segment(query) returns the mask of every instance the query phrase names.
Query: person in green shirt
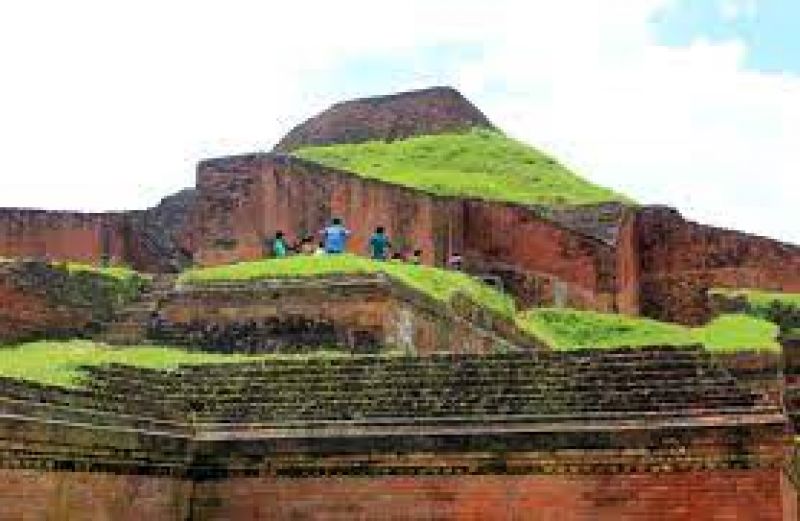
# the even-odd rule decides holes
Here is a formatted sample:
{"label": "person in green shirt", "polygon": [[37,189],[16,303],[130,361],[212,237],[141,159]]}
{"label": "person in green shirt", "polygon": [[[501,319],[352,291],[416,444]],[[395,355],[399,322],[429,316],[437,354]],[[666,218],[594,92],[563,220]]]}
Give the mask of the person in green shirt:
{"label": "person in green shirt", "polygon": [[272,243],[272,252],[274,257],[279,258],[287,257],[289,249],[283,232],[279,231],[276,233]]}
{"label": "person in green shirt", "polygon": [[391,247],[391,243],[388,236],[386,235],[384,227],[378,226],[375,232],[371,237],[369,243],[372,259],[383,261],[387,260],[389,250]]}

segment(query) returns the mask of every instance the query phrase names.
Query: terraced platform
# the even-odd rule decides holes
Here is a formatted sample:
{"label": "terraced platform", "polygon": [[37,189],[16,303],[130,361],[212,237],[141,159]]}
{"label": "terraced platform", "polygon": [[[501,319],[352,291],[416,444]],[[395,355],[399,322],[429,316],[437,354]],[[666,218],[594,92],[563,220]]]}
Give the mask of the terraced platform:
{"label": "terraced platform", "polygon": [[[610,468],[608,458],[586,458],[585,450],[614,454],[613,464],[637,468],[671,461],[690,466],[775,464],[778,453],[764,454],[765,447],[748,446],[754,431],[782,432],[787,419],[777,403],[744,387],[700,348],[655,347],[647,349],[476,355],[314,357],[234,364],[187,366],[168,372],[113,365],[87,369],[82,388],[67,389],[5,379],[0,382],[1,464],[8,467],[57,468],[97,468],[116,472],[208,477],[245,473],[343,472],[347,473],[416,472],[425,467],[404,461],[402,456],[430,452],[459,457],[459,468],[482,473],[508,472],[510,463],[496,454],[525,453],[512,459],[526,469],[590,463],[597,472]],[[340,461],[359,455],[360,465]],[[683,453],[669,455],[675,445],[684,447]]]}

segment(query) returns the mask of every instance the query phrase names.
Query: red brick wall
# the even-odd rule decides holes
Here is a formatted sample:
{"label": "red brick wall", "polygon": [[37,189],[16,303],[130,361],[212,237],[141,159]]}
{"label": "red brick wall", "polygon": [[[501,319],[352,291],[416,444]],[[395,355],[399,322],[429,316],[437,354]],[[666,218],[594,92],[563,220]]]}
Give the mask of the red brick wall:
{"label": "red brick wall", "polygon": [[796,519],[791,504],[795,493],[780,470],[728,470],[730,471],[609,475],[605,476],[481,476],[421,477],[276,479],[272,478],[239,478],[218,482],[197,484],[193,514],[204,520],[243,519],[312,519],[316,520],[389,519],[405,520],[428,519],[455,520],[627,520],[770,520]]}
{"label": "red brick wall", "polygon": [[91,318],[91,314],[86,310],[57,306],[45,296],[14,288],[7,284],[0,274],[0,341],[14,341],[38,335],[48,331],[74,331],[84,326]]}
{"label": "red brick wall", "polygon": [[221,326],[238,323],[277,321],[299,317],[313,324],[331,324],[339,330],[353,334],[368,333],[378,339],[382,345],[414,349],[420,356],[442,351],[480,353],[488,352],[507,337],[521,345],[529,345],[534,341],[526,338],[517,341],[518,330],[496,331],[505,325],[495,321],[491,325],[479,324],[448,306],[434,301],[413,291],[391,286],[374,278],[348,279],[358,284],[346,287],[347,278],[330,279],[329,285],[295,283],[291,286],[279,285],[272,288],[249,289],[245,286],[236,291],[229,288],[218,291],[181,292],[164,301],[160,310],[160,316],[171,324],[183,324],[199,322]]}
{"label": "red brick wall", "polygon": [[617,299],[617,311],[624,314],[638,315],[640,310],[640,263],[636,227],[635,210],[626,213],[620,224],[616,253]]}
{"label": "red brick wall", "polygon": [[464,252],[467,262],[479,271],[511,272],[513,290],[525,305],[553,303],[556,280],[564,283],[566,291],[566,304],[576,307],[611,311],[614,307],[615,278],[614,269],[615,257],[613,248],[596,240],[568,230],[538,216],[532,211],[518,206],[469,200],[466,204],[464,232]]}
{"label": "red brick wall", "polygon": [[[262,253],[262,240],[281,230],[292,243],[305,234],[317,235],[333,216],[341,217],[353,233],[347,249],[366,255],[368,239],[378,224],[385,227],[397,246],[407,250],[422,249],[426,263],[444,263],[451,244],[460,241],[462,230],[459,204],[436,198],[410,190],[360,178],[299,160],[258,156],[243,156],[201,163],[198,174],[199,201],[194,219],[199,237],[196,258],[203,264],[210,265],[233,260],[258,258]],[[233,239],[236,243],[225,249],[225,239]]]}
{"label": "red brick wall", "polygon": [[640,289],[641,309],[643,314],[656,318],[692,324],[702,323],[709,318],[711,313],[706,295],[707,289],[714,286],[727,287],[759,288],[782,291],[800,292],[800,247],[739,232],[706,226],[687,221],[674,210],[660,207],[643,208],[637,217],[637,238],[641,272]]}
{"label": "red brick wall", "polygon": [[265,478],[242,478],[193,484],[170,478],[89,473],[0,470],[0,520],[23,520],[118,521],[131,520],[168,521],[199,520],[377,520],[550,520],[796,520],[796,491],[779,470],[749,470],[694,473],[634,474],[603,476],[487,476],[283,479]]}
{"label": "red brick wall", "polygon": [[354,233],[349,244],[349,251],[367,254],[367,241],[377,225],[384,225],[396,244],[408,250],[422,249],[425,263],[443,265],[451,252],[461,252],[474,271],[488,271],[521,276],[519,283],[512,283],[511,288],[526,304],[553,301],[554,281],[561,280],[566,288],[568,303],[576,306],[609,310],[614,308],[615,276],[615,257],[613,247],[568,230],[538,216],[531,210],[512,205],[441,198],[359,177],[303,161],[281,157],[252,155],[201,162],[198,172],[198,203],[194,221],[198,236],[196,260],[205,265],[257,258],[262,255],[262,240],[280,230],[293,242],[306,233],[316,234],[332,216],[340,216]]}
{"label": "red brick wall", "polygon": [[121,214],[86,214],[70,212],[56,212],[37,210],[0,209],[0,257],[32,257],[89,262],[96,262],[101,258],[103,229],[108,230],[109,244],[109,252],[111,256],[123,260],[125,245]]}
{"label": "red brick wall", "polygon": [[0,519],[11,521],[40,520],[57,521],[182,521],[187,518],[192,484],[169,478],[92,473],[50,472],[27,470],[0,470]]}

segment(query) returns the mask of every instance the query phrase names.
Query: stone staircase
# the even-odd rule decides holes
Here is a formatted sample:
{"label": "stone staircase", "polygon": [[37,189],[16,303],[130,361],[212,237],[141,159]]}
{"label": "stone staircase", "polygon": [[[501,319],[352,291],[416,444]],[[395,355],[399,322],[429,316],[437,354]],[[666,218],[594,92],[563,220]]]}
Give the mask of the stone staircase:
{"label": "stone staircase", "polygon": [[129,303],[115,313],[111,321],[101,326],[99,334],[93,338],[98,341],[118,345],[140,344],[146,341],[148,330],[153,313],[158,309],[160,301],[173,290],[177,276],[173,274],[155,274],[139,295],[137,299]]}
{"label": "stone staircase", "polygon": [[113,365],[88,369],[86,391],[106,411],[200,424],[275,423],[301,421],[379,421],[387,419],[442,419],[512,417],[550,421],[566,418],[679,416],[775,408],[773,404],[762,404],[759,397],[742,386],[700,349],[660,348],[566,353],[479,355],[438,355],[424,358],[401,356],[353,356],[337,358],[301,358],[248,363],[184,367],[171,373]]}
{"label": "stone staircase", "polygon": [[[257,362],[184,366],[168,372],[117,365],[86,368],[81,388],[63,388],[0,377],[0,467],[169,475],[206,479],[210,476],[308,472],[307,465],[320,467],[313,472],[373,472],[362,462],[354,465],[340,455],[365,451],[391,454],[375,467],[377,472],[416,472],[419,461],[398,464],[396,454],[399,446],[413,453],[432,450],[476,451],[475,473],[498,472],[491,456],[499,447],[530,453],[544,471],[552,472],[552,447],[560,447],[580,460],[578,449],[613,450],[617,428],[628,442],[641,444],[641,450],[626,457],[614,450],[614,466],[627,457],[631,464],[649,468],[653,443],[662,443],[644,431],[675,427],[741,429],[743,425],[767,425],[776,432],[784,432],[784,416],[776,403],[763,402],[758,394],[746,389],[702,349],[671,347],[596,351],[493,354],[493,355],[434,355],[429,357],[354,355],[271,359]],[[324,465],[306,453],[325,454],[333,458]],[[675,460],[668,446],[658,462]],[[627,438],[631,429],[643,431],[639,437]],[[687,464],[699,464],[689,455]]]}

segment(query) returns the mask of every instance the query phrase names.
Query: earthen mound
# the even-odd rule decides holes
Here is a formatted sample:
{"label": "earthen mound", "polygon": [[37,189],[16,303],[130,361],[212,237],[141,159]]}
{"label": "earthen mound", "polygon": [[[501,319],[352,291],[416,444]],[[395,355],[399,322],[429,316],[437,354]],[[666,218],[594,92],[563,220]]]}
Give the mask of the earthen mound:
{"label": "earthen mound", "polygon": [[495,128],[483,113],[455,89],[448,87],[434,87],[426,89],[381,96],[358,99],[337,103],[327,110],[292,129],[275,147],[275,151],[288,152],[304,146],[316,146],[347,143],[358,143],[375,140],[390,141],[421,135],[463,131],[473,127]]}

